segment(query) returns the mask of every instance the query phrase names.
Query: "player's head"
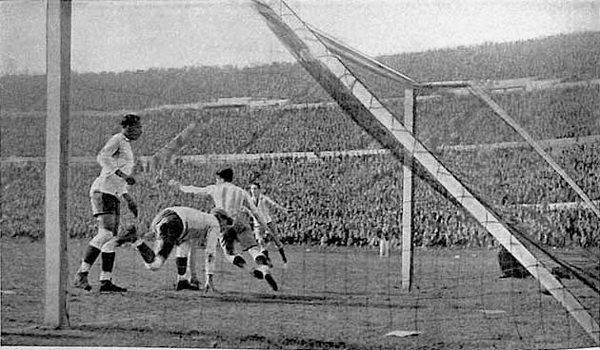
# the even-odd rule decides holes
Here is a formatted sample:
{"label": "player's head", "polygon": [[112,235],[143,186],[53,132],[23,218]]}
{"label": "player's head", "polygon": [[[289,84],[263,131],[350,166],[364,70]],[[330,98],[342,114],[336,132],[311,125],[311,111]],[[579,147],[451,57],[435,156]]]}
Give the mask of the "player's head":
{"label": "player's head", "polygon": [[217,177],[217,181],[218,180],[225,182],[232,182],[233,178],[233,171],[231,168],[227,168],[222,170],[221,170],[216,173]]}
{"label": "player's head", "polygon": [[126,114],[122,119],[120,123],[123,130],[123,135],[130,140],[137,140],[141,136],[142,132],[142,126],[141,121],[139,116],[134,114]]}
{"label": "player's head", "polygon": [[221,229],[223,229],[227,226],[229,226],[233,224],[233,222],[232,218],[228,216],[226,212],[223,209],[219,208],[214,208],[211,210],[211,214],[215,216],[219,222]]}
{"label": "player's head", "polygon": [[261,193],[261,188],[260,183],[256,182],[253,182],[250,186],[250,192],[255,196]]}

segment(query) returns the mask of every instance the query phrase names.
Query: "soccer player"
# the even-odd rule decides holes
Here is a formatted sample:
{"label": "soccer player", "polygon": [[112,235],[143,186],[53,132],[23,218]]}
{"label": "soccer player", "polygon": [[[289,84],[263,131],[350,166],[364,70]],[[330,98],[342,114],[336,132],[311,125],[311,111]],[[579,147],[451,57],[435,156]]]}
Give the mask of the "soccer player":
{"label": "soccer player", "polygon": [[216,173],[216,183],[205,187],[185,186],[173,179],[169,181],[169,184],[176,187],[183,192],[210,196],[213,200],[216,208],[222,209],[227,216],[233,218],[233,223],[231,227],[224,232],[221,238],[221,244],[224,251],[226,259],[233,264],[241,268],[246,269],[246,263],[242,256],[234,251],[234,243],[238,241],[243,251],[247,251],[255,261],[258,267],[252,271],[253,276],[258,279],[265,279],[271,288],[276,291],[278,288],[277,284],[270,272],[267,258],[262,254],[254,237],[247,218],[242,207],[246,207],[259,222],[262,225],[266,227],[266,222],[262,215],[252,201],[249,193],[241,188],[232,183],[233,177],[233,169],[227,168]]}
{"label": "soccer player", "polygon": [[139,115],[127,114],[121,120],[122,131],[112,136],[99,153],[96,161],[101,165],[102,169],[100,174],[93,183],[90,190],[90,196],[93,215],[96,219],[98,224],[98,232],[90,241],[84,253],[82,261],[74,280],[74,286],[88,291],[92,289],[88,281],[88,273],[97,258],[101,255],[100,292],[124,292],[128,290],[112,283],[112,273],[115,259],[116,235],[118,231],[120,216],[120,199],[125,200],[131,213],[137,218],[138,211],[137,204],[128,192],[128,187],[136,183],[132,173],[134,166],[134,158],[130,143],[138,139],[142,133],[142,126]]}
{"label": "soccer player", "polygon": [[[213,279],[215,266],[216,248],[222,231],[226,230],[232,224],[232,220],[222,210],[215,208],[210,214],[190,207],[175,206],[163,209],[156,215],[151,224],[150,228],[155,235],[155,247],[153,251],[137,234],[136,226],[131,226],[123,237],[118,238],[117,246],[130,241],[139,252],[145,263],[146,268],[155,271],[162,267],[172,251],[175,247],[177,274],[177,283],[176,290],[200,290],[195,269],[195,248],[199,242],[205,243],[206,250],[205,259],[205,280],[204,291],[214,290]],[[190,266],[191,280],[186,279],[188,263],[188,255],[192,262]]]}
{"label": "soccer player", "polygon": [[288,209],[282,206],[267,196],[262,193],[261,187],[258,182],[253,182],[250,187],[251,199],[261,213],[267,224],[268,230],[260,224],[258,220],[254,217],[254,233],[259,245],[261,252],[269,259],[267,247],[271,240],[274,243],[278,250],[283,262],[283,266],[287,267],[287,260],[283,245],[279,238],[279,231],[277,225],[273,220],[271,214],[271,208],[277,209],[286,213],[288,213]]}
{"label": "soccer player", "polygon": [[377,234],[379,241],[378,240],[379,248],[379,256],[382,257],[388,257],[390,253],[390,229],[388,224],[385,224],[383,228],[384,229],[378,229],[378,233]]}

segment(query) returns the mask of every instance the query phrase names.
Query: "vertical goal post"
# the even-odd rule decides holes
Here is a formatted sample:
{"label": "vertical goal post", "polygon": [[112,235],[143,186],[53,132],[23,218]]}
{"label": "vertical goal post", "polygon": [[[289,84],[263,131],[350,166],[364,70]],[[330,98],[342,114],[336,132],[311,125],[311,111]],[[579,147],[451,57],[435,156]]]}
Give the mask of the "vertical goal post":
{"label": "vertical goal post", "polygon": [[[403,161],[402,216],[402,262],[401,266],[402,270],[401,276],[402,282],[402,290],[407,292],[411,290],[413,281],[414,268],[413,264],[414,260],[413,231],[414,191],[413,174],[412,170],[413,164],[413,158],[409,155],[405,153]],[[416,102],[416,98],[415,89],[406,87],[404,95],[404,122],[406,129],[413,133],[415,132]]]}
{"label": "vertical goal post", "polygon": [[44,324],[51,327],[58,327],[68,326],[68,321],[66,299],[66,291],[68,275],[67,242],[67,196],[69,156],[68,152],[69,134],[70,88],[71,62],[70,58],[71,44],[71,0],[47,0],[46,52],[47,98],[45,159],[45,289]]}

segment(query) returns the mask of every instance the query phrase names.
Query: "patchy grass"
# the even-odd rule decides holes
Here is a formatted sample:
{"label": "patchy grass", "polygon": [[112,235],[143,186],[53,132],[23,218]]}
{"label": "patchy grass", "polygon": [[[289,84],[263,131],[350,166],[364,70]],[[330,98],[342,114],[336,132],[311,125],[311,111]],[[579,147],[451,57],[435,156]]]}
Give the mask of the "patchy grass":
{"label": "patchy grass", "polygon": [[[275,265],[274,274],[281,287],[279,292],[272,292],[267,284],[226,263],[220,254],[217,263],[216,286],[220,293],[178,292],[174,290],[176,268],[171,258],[161,271],[153,273],[144,269],[141,259],[133,248],[125,247],[118,250],[114,281],[130,290],[125,294],[101,294],[97,292],[98,262],[92,270],[90,280],[95,288],[91,293],[68,287],[68,307],[70,327],[60,330],[43,328],[44,260],[43,242],[2,238],[2,345],[71,346],[130,346],[319,349],[389,348],[416,349],[545,348],[585,347],[594,345],[581,328],[554,299],[540,293],[540,288],[534,279],[500,279],[495,252],[484,249],[417,250],[415,260],[415,284],[410,294],[401,290],[401,263],[398,251],[388,258],[381,258],[372,250],[351,248],[288,247],[289,267],[282,270],[276,251],[271,254]],[[69,281],[77,268],[86,240],[69,240]],[[403,338],[383,336],[393,330],[419,331],[419,335]],[[586,296],[592,310],[598,310],[598,296]]]}

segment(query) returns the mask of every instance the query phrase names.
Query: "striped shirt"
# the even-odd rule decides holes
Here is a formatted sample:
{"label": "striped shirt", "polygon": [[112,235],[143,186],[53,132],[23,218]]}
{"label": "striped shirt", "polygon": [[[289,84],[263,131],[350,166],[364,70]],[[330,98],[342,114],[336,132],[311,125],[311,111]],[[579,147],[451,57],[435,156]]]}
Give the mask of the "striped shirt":
{"label": "striped shirt", "polygon": [[213,199],[216,208],[220,208],[225,210],[229,216],[235,219],[243,212],[243,207],[247,207],[251,213],[262,225],[266,225],[266,221],[253,202],[249,193],[241,188],[229,182],[224,182],[204,187],[188,186],[181,186],[180,189],[182,192],[195,194],[208,195]]}
{"label": "striped shirt", "polygon": [[[271,208],[276,208],[280,210],[285,210],[285,208],[277,203],[269,197],[261,194],[258,198],[254,196],[250,196],[254,204],[255,204],[267,223],[273,222],[273,218],[271,216]],[[255,219],[255,224],[259,224],[258,223]]]}
{"label": "striped shirt", "polygon": [[120,169],[125,174],[131,175],[134,167],[134,156],[128,139],[121,133],[117,133],[110,138],[97,156],[97,162],[101,165],[102,169],[100,174],[93,183],[90,190],[90,194],[94,192],[101,192],[113,195],[118,197],[127,192],[128,187],[124,179],[115,174],[116,170]]}

